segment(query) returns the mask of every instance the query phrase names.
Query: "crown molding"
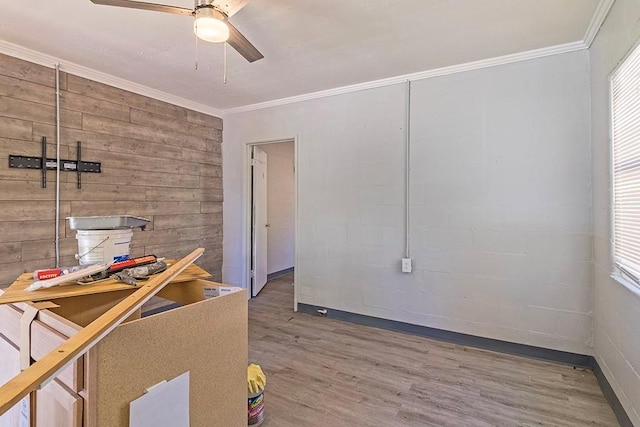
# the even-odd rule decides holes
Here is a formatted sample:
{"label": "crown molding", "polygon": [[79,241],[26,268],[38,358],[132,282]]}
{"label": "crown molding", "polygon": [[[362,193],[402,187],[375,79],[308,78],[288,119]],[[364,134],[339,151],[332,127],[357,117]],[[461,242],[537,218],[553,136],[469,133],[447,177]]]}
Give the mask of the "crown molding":
{"label": "crown molding", "polygon": [[218,117],[222,117],[224,111],[212,107],[145,86],[70,62],[59,59],[52,56],[1,40],[0,41],[0,53],[47,67],[54,68],[56,64],[59,64],[60,70],[75,75],[145,96],[189,109]]}
{"label": "crown molding", "polygon": [[259,103],[226,109],[219,109],[192,101],[76,64],[63,61],[52,56],[35,51],[0,40],[0,52],[21,59],[54,68],[55,64],[60,64],[60,70],[76,75],[186,108],[219,117],[295,103],[403,83],[407,81],[413,81],[443,76],[523,61],[587,49],[590,47],[615,0],[600,0],[586,32],[583,40],[554,46],[461,64],[361,83]]}
{"label": "crown molding", "polygon": [[584,42],[580,41],[513,54],[482,60],[403,75],[326,90],[286,98],[227,109],[222,112],[224,116],[305,101],[392,85],[413,81],[443,76],[491,67],[529,60],[549,56],[583,50],[587,48]]}
{"label": "crown molding", "polygon": [[590,48],[597,34],[608,14],[615,0],[600,0],[600,1],[594,14],[587,30],[584,37],[584,43],[587,48]]}

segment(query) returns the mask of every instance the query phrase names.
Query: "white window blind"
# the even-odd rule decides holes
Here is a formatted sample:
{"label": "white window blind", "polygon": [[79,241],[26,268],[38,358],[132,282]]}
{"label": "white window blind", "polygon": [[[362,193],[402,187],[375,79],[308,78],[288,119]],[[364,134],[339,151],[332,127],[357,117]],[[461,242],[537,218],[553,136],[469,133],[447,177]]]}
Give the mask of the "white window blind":
{"label": "white window blind", "polygon": [[613,250],[615,269],[640,286],[640,46],[634,49],[611,77],[612,123],[613,214]]}

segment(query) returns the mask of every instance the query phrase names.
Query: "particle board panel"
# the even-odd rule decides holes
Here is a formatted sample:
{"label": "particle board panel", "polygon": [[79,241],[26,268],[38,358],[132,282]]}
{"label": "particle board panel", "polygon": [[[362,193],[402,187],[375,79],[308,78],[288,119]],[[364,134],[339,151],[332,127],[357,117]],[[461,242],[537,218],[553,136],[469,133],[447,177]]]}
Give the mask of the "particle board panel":
{"label": "particle board panel", "polygon": [[[0,305],[11,303],[29,301],[33,301],[56,300],[62,298],[66,298],[111,292],[136,290],[130,285],[111,279],[87,285],[81,285],[73,284],[42,289],[29,292],[24,289],[34,282],[32,273],[24,273],[0,295]],[[200,278],[207,278],[211,275],[196,264],[191,264],[172,281],[175,282],[181,282],[188,281]],[[177,261],[169,259],[167,262],[170,266]]]}
{"label": "particle board panel", "polygon": [[204,300],[204,288],[214,286],[225,286],[221,284],[214,282],[202,280],[195,280],[187,282],[175,284],[169,284],[157,294],[157,296],[172,301],[182,304],[190,304]]}
{"label": "particle board panel", "polygon": [[129,403],[144,394],[145,389],[162,381],[174,378],[186,371],[190,371],[190,414],[192,427],[235,427],[246,426],[247,311],[247,292],[243,290],[232,294],[199,302],[120,325],[97,345],[91,355],[91,362],[99,366],[94,384],[96,395],[100,397],[89,410],[89,425],[107,426],[128,425]]}
{"label": "particle board panel", "polygon": [[49,379],[53,377],[66,367],[70,365],[89,350],[96,345],[153,296],[200,256],[203,254],[204,248],[197,248],[185,257],[177,261],[165,271],[149,279],[144,286],[139,287],[134,293],[110,309],[52,351],[14,377],[0,388],[0,413],[4,413],[16,404],[25,396],[32,392]]}
{"label": "particle board panel", "polygon": [[[106,293],[83,295],[61,299],[55,299],[51,300],[60,307],[50,309],[51,312],[81,327],[83,327],[89,324],[105,312],[133,293],[137,289],[129,286],[128,289]],[[124,321],[129,321],[140,317],[140,311],[138,311]]]}

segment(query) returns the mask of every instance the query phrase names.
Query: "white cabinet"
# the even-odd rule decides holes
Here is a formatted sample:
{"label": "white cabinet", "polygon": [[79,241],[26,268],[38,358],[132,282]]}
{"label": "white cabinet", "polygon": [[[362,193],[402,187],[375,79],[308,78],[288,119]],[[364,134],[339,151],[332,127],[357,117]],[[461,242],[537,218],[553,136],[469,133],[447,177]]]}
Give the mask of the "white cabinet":
{"label": "white cabinet", "polygon": [[[0,335],[0,385],[5,383],[20,372],[20,362],[19,360],[20,354],[19,350],[6,340],[4,337]],[[0,417],[0,427],[15,427],[20,426],[20,402]]]}
{"label": "white cabinet", "polygon": [[[204,288],[221,284],[200,280],[168,284],[159,294],[163,298],[177,302],[183,306],[162,313],[142,318],[139,312],[112,331],[88,352],[37,392],[33,406],[36,427],[128,427],[129,403],[144,394],[147,389],[163,381],[172,379],[185,372],[190,372],[190,395],[189,399],[190,425],[194,427],[245,427],[247,422],[246,370],[247,366],[247,296],[244,290],[209,299],[204,299]],[[133,292],[130,290],[59,299],[52,301],[60,307],[40,311],[30,326],[30,353],[33,360],[38,360]],[[26,304],[0,305],[0,384],[19,373],[20,320]],[[19,408],[14,408],[0,418],[0,427],[18,427]]]}

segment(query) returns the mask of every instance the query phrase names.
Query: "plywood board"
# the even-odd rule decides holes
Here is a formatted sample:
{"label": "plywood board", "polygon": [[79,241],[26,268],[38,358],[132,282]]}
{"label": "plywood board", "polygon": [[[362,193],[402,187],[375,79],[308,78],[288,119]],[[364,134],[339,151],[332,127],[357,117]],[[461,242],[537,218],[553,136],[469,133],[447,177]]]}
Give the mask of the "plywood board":
{"label": "plywood board", "polygon": [[4,413],[22,398],[34,390],[41,384],[58,373],[94,346],[141,306],[203,254],[204,248],[199,248],[175,263],[165,271],[153,277],[130,296],[115,306],[65,342],[16,376],[0,388],[0,413]]}
{"label": "plywood board", "polygon": [[[28,301],[41,301],[72,297],[84,295],[88,295],[125,290],[136,290],[131,286],[111,279],[93,284],[85,285],[80,285],[74,284],[43,289],[29,292],[25,290],[33,281],[32,273],[25,273],[18,278],[14,283],[4,290],[4,292],[0,297],[0,304],[3,304]],[[175,282],[180,282],[211,277],[210,274],[195,264],[191,264],[188,268],[172,281]],[[175,263],[175,260],[166,260],[170,264]]]}
{"label": "plywood board", "polygon": [[[143,394],[147,388],[164,380],[175,377],[186,371],[190,371],[190,419],[192,427],[245,427],[247,422],[247,397],[246,380],[247,358],[247,299],[246,290],[181,307],[120,325],[93,349],[91,363],[100,366],[94,383],[95,394],[100,397],[94,404],[88,421],[89,425],[108,426],[127,425],[129,418],[129,403]],[[184,283],[187,288],[193,283]]]}
{"label": "plywood board", "polygon": [[[84,295],[73,297],[51,300],[59,306],[48,311],[54,313],[66,319],[81,327],[85,327],[101,315],[130,295],[137,289],[130,286],[128,289],[119,291],[98,294]],[[140,310],[124,321],[126,322],[140,317]]]}

